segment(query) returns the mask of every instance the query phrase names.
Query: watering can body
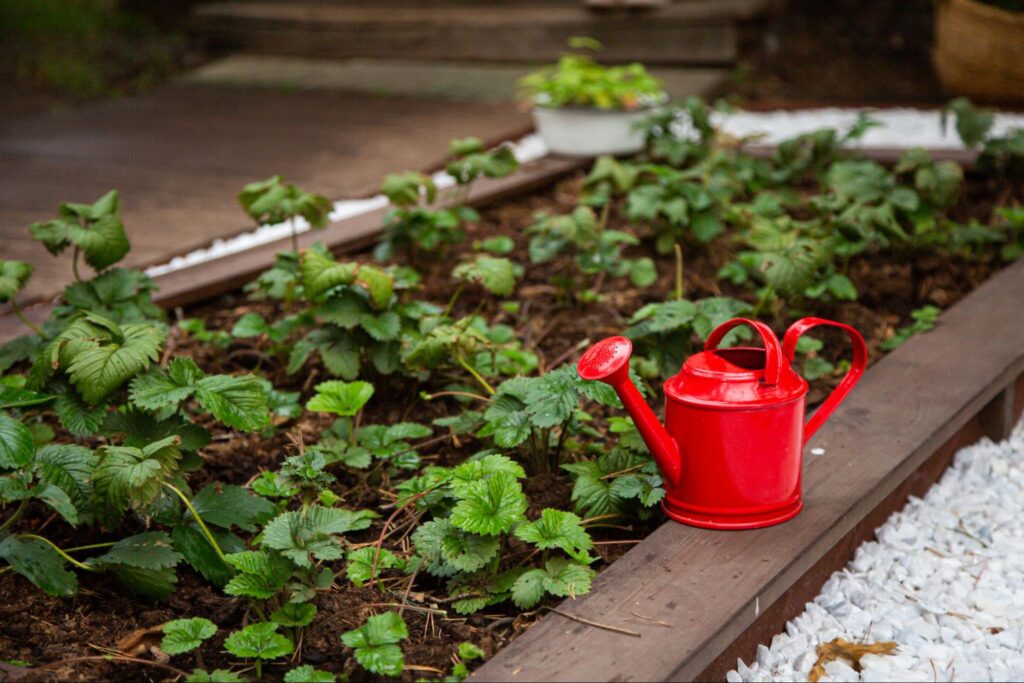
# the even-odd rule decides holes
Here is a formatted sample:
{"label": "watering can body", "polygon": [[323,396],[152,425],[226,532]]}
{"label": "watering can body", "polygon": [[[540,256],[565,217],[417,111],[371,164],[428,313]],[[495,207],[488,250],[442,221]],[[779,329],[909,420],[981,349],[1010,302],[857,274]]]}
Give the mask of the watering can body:
{"label": "watering can body", "polygon": [[[796,516],[802,508],[801,476],[803,446],[859,380],[866,366],[867,352],[862,338],[852,327],[818,318],[805,318],[792,325],[781,344],[767,325],[747,319],[732,319],[712,331],[703,351],[685,360],[680,372],[665,383],[665,424],[664,428],[630,380],[627,369],[632,344],[623,337],[611,337],[591,347],[580,360],[578,367],[581,378],[604,381],[615,388],[649,447],[661,471],[666,493],[661,505],[669,517],[685,524],[712,529],[748,529],[778,524]],[[845,330],[855,350],[848,374],[805,426],[804,419],[807,383],[791,366],[798,337],[808,329],[824,324]],[[724,336],[738,325],[751,325],[761,337],[765,347],[716,348]]]}

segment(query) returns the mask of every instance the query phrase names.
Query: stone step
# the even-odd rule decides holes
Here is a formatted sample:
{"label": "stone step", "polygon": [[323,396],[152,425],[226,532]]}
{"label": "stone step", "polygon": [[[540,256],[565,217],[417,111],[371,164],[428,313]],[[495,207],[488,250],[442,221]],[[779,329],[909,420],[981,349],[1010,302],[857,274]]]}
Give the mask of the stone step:
{"label": "stone step", "polygon": [[[188,73],[184,80],[189,83],[228,86],[282,88],[292,90],[323,90],[362,93],[384,96],[421,97],[467,101],[511,101],[515,99],[517,79],[538,65],[523,63],[487,64],[476,62],[433,62],[398,60],[355,59],[341,60],[313,59],[271,55],[233,55],[209,63]],[[681,67],[655,66],[650,71],[662,80],[668,93],[677,100],[689,95],[710,95],[728,79],[730,70],[722,67]]]}
{"label": "stone step", "polygon": [[731,64],[737,56],[738,23],[757,17],[769,0],[684,0],[656,6],[633,6],[592,9],[579,2],[517,3],[499,6],[450,2],[411,5],[384,3],[297,2],[236,0],[198,4],[191,15],[191,27],[212,46],[257,53],[336,59],[361,57],[460,61],[525,62],[551,61],[563,53],[567,38],[578,35],[591,36],[605,44],[600,59],[610,62],[641,61],[651,64]]}

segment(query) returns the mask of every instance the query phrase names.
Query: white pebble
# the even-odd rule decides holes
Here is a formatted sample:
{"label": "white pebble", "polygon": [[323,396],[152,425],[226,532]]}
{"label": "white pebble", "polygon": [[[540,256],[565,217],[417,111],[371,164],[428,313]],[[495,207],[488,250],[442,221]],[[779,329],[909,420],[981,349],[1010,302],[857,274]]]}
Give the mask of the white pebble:
{"label": "white pebble", "polygon": [[913,499],[876,531],[876,540],[862,544],[847,567],[831,576],[813,602],[767,645],[759,645],[755,659],[749,666],[740,660],[726,679],[731,682],[805,680],[817,660],[817,647],[838,637],[854,643],[897,642],[895,653],[863,655],[857,668],[848,659],[826,662],[824,681],[989,681],[1024,680],[1024,422],[1008,440],[997,444],[985,439],[958,452],[951,467],[922,499]]}

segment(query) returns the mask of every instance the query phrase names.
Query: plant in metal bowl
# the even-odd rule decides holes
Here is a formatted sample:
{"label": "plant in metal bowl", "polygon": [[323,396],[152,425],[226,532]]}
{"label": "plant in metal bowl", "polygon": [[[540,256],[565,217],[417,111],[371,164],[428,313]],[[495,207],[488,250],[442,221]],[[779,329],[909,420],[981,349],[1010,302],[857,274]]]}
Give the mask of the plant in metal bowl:
{"label": "plant in metal bowl", "polygon": [[556,64],[546,66],[520,79],[520,97],[533,106],[533,114],[538,130],[551,150],[557,153],[581,156],[633,153],[642,150],[644,143],[644,134],[637,125],[668,99],[660,81],[649,73],[642,64],[606,66],[596,62],[588,52],[600,49],[600,43],[590,38],[572,38],[569,42],[570,51],[563,55]]}

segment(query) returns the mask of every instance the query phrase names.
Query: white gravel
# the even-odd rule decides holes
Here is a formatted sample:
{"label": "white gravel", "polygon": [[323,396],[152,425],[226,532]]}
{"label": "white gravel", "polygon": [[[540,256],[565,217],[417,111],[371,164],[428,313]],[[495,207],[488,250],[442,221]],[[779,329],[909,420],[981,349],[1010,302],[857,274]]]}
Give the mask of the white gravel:
{"label": "white gravel", "polygon": [[902,511],[896,513],[876,532],[878,540],[863,544],[845,570],[833,574],[818,597],[773,640],[770,647],[759,646],[756,661],[746,664],[740,660],[727,681],[805,681],[817,658],[815,647],[839,637],[852,642],[894,641],[899,644],[893,655],[865,655],[860,673],[840,660],[826,665],[827,681],[1024,681],[1024,423],[1020,423],[1009,440],[997,444],[985,439],[956,453],[954,464],[923,499],[912,499]]}
{"label": "white gravel", "polygon": [[[852,126],[860,112],[867,111],[883,125],[868,131],[855,145],[861,147],[906,147],[957,148],[962,146],[952,127],[945,132],[941,128],[938,110],[894,109],[876,110],[823,108],[819,109],[755,112],[740,111],[729,115],[715,115],[715,123],[727,134],[737,138],[756,137],[760,143],[769,144],[779,142],[797,135],[828,127],[844,132]],[[217,239],[208,246],[147,269],[149,275],[156,276],[200,263],[213,260],[288,236],[291,228],[286,223],[263,226],[253,231],[226,239]],[[372,211],[387,205],[386,197],[378,195],[365,199],[342,199],[336,202],[329,219],[333,222]],[[539,135],[532,134],[511,143],[518,159],[524,163],[544,157],[549,151]],[[1024,115],[999,113],[996,118],[994,133],[1002,133],[1011,128],[1024,127]],[[442,171],[433,175],[439,188],[451,187],[453,180]],[[309,225],[300,218],[297,225],[299,233],[309,230]]]}

